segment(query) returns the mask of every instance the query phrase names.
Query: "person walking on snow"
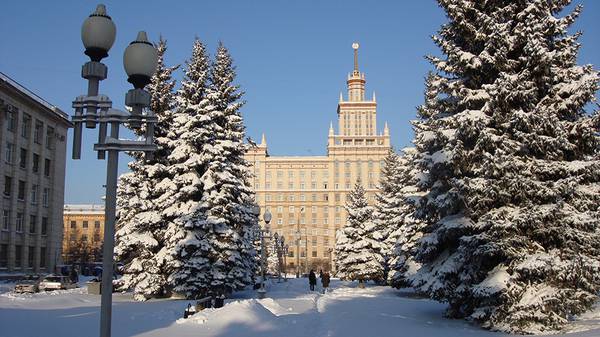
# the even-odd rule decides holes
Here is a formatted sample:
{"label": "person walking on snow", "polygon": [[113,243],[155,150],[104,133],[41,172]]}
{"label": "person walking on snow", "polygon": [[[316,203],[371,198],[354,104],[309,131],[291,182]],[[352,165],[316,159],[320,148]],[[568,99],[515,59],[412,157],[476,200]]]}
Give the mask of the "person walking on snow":
{"label": "person walking on snow", "polygon": [[316,280],[316,276],[313,270],[311,268],[309,275],[309,280],[310,290],[313,291],[315,290]]}
{"label": "person walking on snow", "polygon": [[330,280],[330,276],[328,272],[324,272],[326,273],[322,274],[321,280],[323,288],[323,292],[324,294],[329,286]]}

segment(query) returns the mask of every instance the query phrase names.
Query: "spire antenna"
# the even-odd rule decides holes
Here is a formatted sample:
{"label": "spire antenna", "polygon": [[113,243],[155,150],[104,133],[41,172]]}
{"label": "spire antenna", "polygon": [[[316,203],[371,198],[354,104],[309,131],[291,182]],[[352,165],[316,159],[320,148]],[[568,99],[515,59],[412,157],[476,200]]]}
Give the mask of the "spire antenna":
{"label": "spire antenna", "polygon": [[359,44],[356,42],[352,44],[352,48],[354,49],[354,73],[357,74],[358,74],[359,70],[358,69],[358,52]]}

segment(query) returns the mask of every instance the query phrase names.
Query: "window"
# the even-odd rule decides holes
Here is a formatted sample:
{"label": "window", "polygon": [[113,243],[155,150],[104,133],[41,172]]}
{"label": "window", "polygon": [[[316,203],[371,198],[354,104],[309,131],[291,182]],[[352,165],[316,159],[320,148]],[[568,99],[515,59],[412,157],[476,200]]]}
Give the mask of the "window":
{"label": "window", "polygon": [[317,251],[315,250],[313,251],[312,252],[312,257],[316,258],[317,256]]}
{"label": "window", "polygon": [[44,166],[44,175],[47,177],[51,176],[50,175],[50,169],[51,163],[50,159],[45,159]]}
{"label": "window", "polygon": [[23,148],[20,149],[19,164],[20,168],[26,169],[27,167],[27,150]]}
{"label": "window", "polygon": [[300,220],[300,224],[303,224],[304,226],[305,222],[305,218],[302,217]]}
{"label": "window", "polygon": [[76,235],[75,234],[71,234],[70,237],[70,241],[76,241]]}
{"label": "window", "polygon": [[341,201],[341,197],[339,193],[336,193],[335,196],[335,200],[336,202],[340,202]]}
{"label": "window", "polygon": [[277,182],[277,189],[283,189],[283,183],[281,182]]}
{"label": "window", "polygon": [[328,223],[328,218],[324,218],[323,220],[323,224],[327,225]]}
{"label": "window", "polygon": [[283,206],[277,206],[277,212],[279,213],[283,213]]}
{"label": "window", "polygon": [[70,221],[70,227],[71,229],[75,229],[76,227],[76,221]]}
{"label": "window", "polygon": [[300,189],[303,190],[305,189],[305,183],[301,183],[300,185]]}
{"label": "window", "polygon": [[32,165],[32,169],[33,173],[39,173],[39,166],[40,158],[38,154],[34,153],[33,154]]}
{"label": "window", "polygon": [[305,251],[302,250],[300,253],[300,257],[305,257],[306,256]]}
{"label": "window", "polygon": [[289,211],[290,213],[294,213],[295,211],[295,207],[293,206],[289,206]]}
{"label": "window", "polygon": [[329,240],[326,236],[324,239],[323,237],[323,244],[325,247],[329,247]]}
{"label": "window", "polygon": [[12,185],[12,177],[6,176],[5,175],[4,193],[4,195],[8,197],[11,195]]}
{"label": "window", "polygon": [[341,222],[341,218],[340,217],[336,217],[335,220],[335,224],[340,224]]}
{"label": "window", "polygon": [[326,216],[328,213],[328,206],[324,206],[323,208],[323,212]]}
{"label": "window", "polygon": [[85,219],[82,223],[82,228],[83,228],[87,229],[88,227],[88,221],[85,221]]}
{"label": "window", "polygon": [[9,229],[10,214],[10,210],[3,210],[2,229],[4,231],[8,231]]}
{"label": "window", "polygon": [[18,183],[18,200],[19,200],[23,201],[25,198],[25,189],[26,185],[25,181],[19,180]]}
{"label": "window", "polygon": [[293,194],[289,195],[288,199],[290,200],[288,201],[295,201],[295,196],[296,195]]}
{"label": "window", "polygon": [[48,227],[48,218],[46,217],[42,217],[41,235],[47,235]]}
{"label": "window", "polygon": [[326,194],[323,195],[323,200],[326,201],[328,201],[328,195]]}
{"label": "window", "polygon": [[54,138],[54,128],[50,127],[47,128],[46,137],[46,146],[48,149],[52,149],[53,148]]}
{"label": "window", "polygon": [[315,206],[311,206],[311,213],[317,213],[317,207]]}
{"label": "window", "polygon": [[305,194],[301,194],[300,197],[300,201],[306,201],[306,197]]}
{"label": "window", "polygon": [[50,192],[49,188],[44,188],[43,191],[42,200],[44,208],[49,206],[49,202]]}
{"label": "window", "polygon": [[328,183],[323,183],[323,188],[326,189],[328,188]]}
{"label": "window", "polygon": [[312,195],[311,193],[311,201],[316,202],[317,200],[317,195],[313,193]]}
{"label": "window", "polygon": [[31,116],[30,116],[27,114],[23,114],[22,122],[21,127],[21,136],[25,138],[29,138],[29,135],[31,127]]}
{"label": "window", "polygon": [[33,205],[37,204],[37,199],[38,199],[37,195],[38,191],[38,185],[34,184],[32,184],[30,198],[30,203]]}
{"label": "window", "polygon": [[36,233],[36,229],[37,217],[36,215],[30,215],[29,232],[30,234],[34,234]]}
{"label": "window", "polygon": [[16,232],[18,233],[22,233],[23,231],[23,222],[24,214],[21,212],[19,212],[15,215],[17,215],[16,220]]}
{"label": "window", "polygon": [[265,196],[265,200],[268,202],[272,201],[271,200],[271,196],[270,194],[266,194]]}
{"label": "window", "polygon": [[311,189],[316,189],[317,187],[317,183],[315,182],[311,182]]}
{"label": "window", "polygon": [[8,163],[13,163],[14,157],[14,144],[8,142],[6,143],[5,154],[5,161]]}
{"label": "window", "polygon": [[16,269],[20,269],[22,264],[22,246],[20,245],[15,245],[15,267]]}
{"label": "window", "polygon": [[289,223],[291,225],[292,225],[296,224],[296,220],[293,216],[293,214],[290,214]]}
{"label": "window", "polygon": [[34,142],[38,144],[41,144],[42,134],[43,136],[43,123],[40,121],[36,120],[36,121],[34,129]]}
{"label": "window", "polygon": [[94,234],[93,239],[95,242],[99,242],[100,240],[100,234]]}
{"label": "window", "polygon": [[100,221],[96,221],[98,220],[94,221],[94,228],[96,229],[100,229]]}
{"label": "window", "polygon": [[277,178],[282,178],[283,176],[283,171],[277,171]]}
{"label": "window", "polygon": [[34,257],[35,247],[31,246],[29,246],[28,249],[28,262],[27,266],[30,268],[33,268],[34,262]]}
{"label": "window", "polygon": [[46,267],[46,247],[41,247],[40,250],[40,267],[42,268]]}
{"label": "window", "polygon": [[312,237],[312,246],[317,246],[317,237]]}
{"label": "window", "polygon": [[8,265],[8,244],[1,244],[0,247],[0,268],[6,268]]}
{"label": "window", "polygon": [[[288,257],[294,257],[294,252],[293,250],[289,250],[288,253]],[[292,267],[293,266],[293,262],[291,262]]]}
{"label": "window", "polygon": [[83,234],[81,237],[81,241],[85,242],[89,239],[88,238],[87,234]]}
{"label": "window", "polygon": [[282,218],[278,218],[277,220],[277,224],[280,225],[284,224],[283,223],[283,219]]}
{"label": "window", "polygon": [[302,180],[305,176],[305,171],[301,170],[300,172],[299,170],[299,175]]}
{"label": "window", "polygon": [[292,179],[293,177],[294,179],[294,173],[293,171],[289,171],[288,174],[288,178]]}
{"label": "window", "polygon": [[288,188],[291,189],[295,188],[294,187],[294,186],[293,182],[289,182],[288,184]]}
{"label": "window", "polygon": [[323,229],[323,235],[329,236],[327,235],[331,234],[329,233],[329,229]]}
{"label": "window", "polygon": [[17,109],[13,106],[9,105],[8,108],[9,108],[6,115],[7,117],[7,130],[13,132],[16,128],[16,121]]}
{"label": "window", "polygon": [[316,225],[317,223],[317,218],[313,217],[311,221],[312,226],[313,225]]}

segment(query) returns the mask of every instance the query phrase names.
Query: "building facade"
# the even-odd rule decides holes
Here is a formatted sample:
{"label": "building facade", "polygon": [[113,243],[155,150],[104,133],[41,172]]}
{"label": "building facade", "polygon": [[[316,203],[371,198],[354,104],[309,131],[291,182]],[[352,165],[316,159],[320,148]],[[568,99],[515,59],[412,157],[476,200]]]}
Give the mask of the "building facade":
{"label": "building facade", "polygon": [[64,204],[63,221],[63,227],[62,256],[64,264],[96,262],[100,261],[102,256],[102,245],[103,241],[105,216],[104,209],[104,205],[82,204]]}
{"label": "building facade", "polygon": [[60,253],[62,242],[62,214],[64,195],[67,129],[72,126],[66,113],[42,99],[4,74],[0,72],[0,145],[2,150],[0,156],[0,175],[3,193],[0,199],[0,209],[2,213],[2,220],[0,224],[0,271],[13,272],[53,272],[60,259]]}
{"label": "building facade", "polygon": [[345,207],[346,197],[358,180],[364,186],[370,203],[374,202],[374,196],[378,191],[378,180],[383,161],[390,148],[390,133],[386,122],[382,133],[377,133],[377,103],[374,93],[370,100],[365,97],[365,74],[360,72],[358,66],[358,44],[353,44],[354,54],[354,69],[347,79],[347,96],[340,94],[337,110],[337,133],[331,123],[329,130],[326,156],[270,156],[264,134],[260,143],[248,151],[246,158],[252,165],[254,175],[252,182],[256,192],[256,199],[261,209],[261,215],[267,210],[272,214],[271,231],[285,238],[285,242],[289,246],[286,261],[287,271],[296,271],[298,265],[303,272],[309,269],[319,269],[330,270],[336,232],[346,224],[347,213]]}

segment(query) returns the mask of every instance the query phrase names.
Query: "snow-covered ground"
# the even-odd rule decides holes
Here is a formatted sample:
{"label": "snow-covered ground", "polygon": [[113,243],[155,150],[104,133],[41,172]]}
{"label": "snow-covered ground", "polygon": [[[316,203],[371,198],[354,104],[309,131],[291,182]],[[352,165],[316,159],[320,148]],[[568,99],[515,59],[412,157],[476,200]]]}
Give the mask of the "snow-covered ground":
{"label": "snow-covered ground", "polygon": [[[309,292],[306,279],[292,279],[287,282],[270,284],[267,299],[256,300],[254,291],[237,292],[235,298],[227,300],[225,307],[218,309],[207,309],[187,319],[182,319],[183,312],[189,301],[181,300],[154,300],[142,303],[133,301],[130,294],[115,294],[113,298],[113,337],[136,336],[246,336],[324,337],[329,336],[352,337],[390,336],[499,337],[508,335],[483,330],[462,320],[450,320],[442,317],[444,305],[430,300],[416,298],[409,292],[374,286],[359,290],[354,283],[348,283],[332,280],[333,290],[325,294]],[[97,335],[100,296],[88,295],[84,288],[55,292],[32,294],[14,294],[9,291],[11,284],[0,284],[0,337],[35,337],[50,336],[73,337]],[[600,337],[600,307],[586,315],[570,327],[571,331],[578,331],[565,336],[572,337]]]}

